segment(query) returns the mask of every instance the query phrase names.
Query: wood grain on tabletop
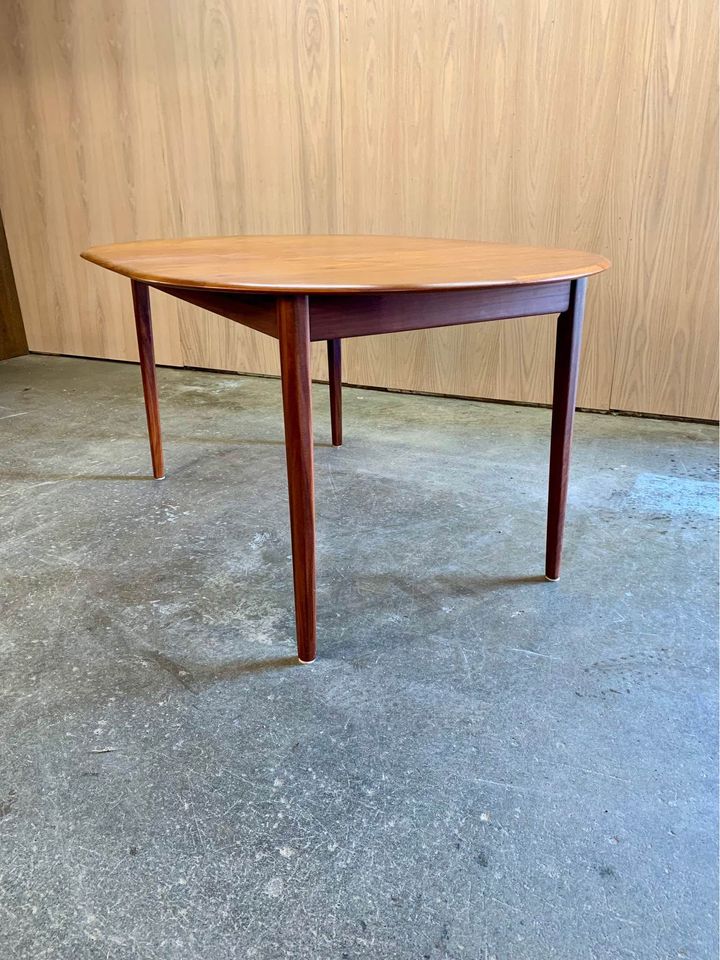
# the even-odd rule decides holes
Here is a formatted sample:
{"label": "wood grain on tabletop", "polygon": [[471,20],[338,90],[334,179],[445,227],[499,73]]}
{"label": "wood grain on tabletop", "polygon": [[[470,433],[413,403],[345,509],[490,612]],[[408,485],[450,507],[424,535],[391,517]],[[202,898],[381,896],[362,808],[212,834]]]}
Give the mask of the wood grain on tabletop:
{"label": "wood grain on tabletop", "polygon": [[90,248],[82,253],[83,258],[129,277],[149,283],[253,292],[333,293],[464,288],[524,284],[591,275],[607,268],[610,263],[600,255],[579,251],[527,246],[422,238],[366,236],[237,236],[143,241]]}

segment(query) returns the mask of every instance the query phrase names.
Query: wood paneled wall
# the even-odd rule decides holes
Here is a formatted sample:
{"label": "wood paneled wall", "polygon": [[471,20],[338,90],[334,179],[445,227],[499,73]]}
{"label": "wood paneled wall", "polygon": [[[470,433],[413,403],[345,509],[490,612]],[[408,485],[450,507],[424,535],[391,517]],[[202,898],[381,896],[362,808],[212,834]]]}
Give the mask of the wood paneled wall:
{"label": "wood paneled wall", "polygon": [[[715,0],[482,0],[33,0],[8,0],[0,6],[0,198],[30,347],[34,350],[127,359],[136,357],[128,283],[80,260],[77,253],[87,245],[135,238],[223,233],[355,232],[398,233],[556,244],[596,250],[613,259],[613,270],[591,283],[580,399],[583,406],[705,418],[718,416],[717,338],[718,292],[717,19]],[[347,342],[345,379],[351,383],[543,403],[550,397],[553,320],[540,318]],[[278,372],[275,342],[158,294],[154,296],[159,361],[252,372]],[[320,352],[314,370],[325,375]]]}

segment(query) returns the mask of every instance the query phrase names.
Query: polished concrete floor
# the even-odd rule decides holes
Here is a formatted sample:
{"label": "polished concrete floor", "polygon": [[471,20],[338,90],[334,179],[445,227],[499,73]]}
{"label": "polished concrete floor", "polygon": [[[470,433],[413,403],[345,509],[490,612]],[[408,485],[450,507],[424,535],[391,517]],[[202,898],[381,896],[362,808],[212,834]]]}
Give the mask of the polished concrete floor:
{"label": "polished concrete floor", "polygon": [[563,577],[555,585],[542,580],[548,410],[345,389],[345,447],[330,447],[325,387],[315,386],[319,583],[319,660],[307,667],[294,661],[290,563],[280,397],[278,381],[177,370],[159,371],[168,479],[151,481],[138,371],[133,365],[35,356],[0,363],[0,656],[0,958],[220,960],[227,958],[314,960],[631,960],[716,957],[716,431],[712,426],[578,414]]}

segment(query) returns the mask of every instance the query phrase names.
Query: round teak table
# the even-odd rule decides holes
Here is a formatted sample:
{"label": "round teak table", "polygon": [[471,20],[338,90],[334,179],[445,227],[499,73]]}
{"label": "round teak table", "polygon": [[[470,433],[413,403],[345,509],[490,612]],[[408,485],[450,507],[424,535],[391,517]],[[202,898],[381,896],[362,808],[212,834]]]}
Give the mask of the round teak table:
{"label": "round teak table", "polygon": [[341,445],[341,342],[342,338],[558,313],[551,434],[546,559],[546,578],[556,580],[559,575],[586,283],[586,278],[610,267],[600,255],[570,250],[452,240],[372,236],[239,236],[122,243],[90,248],[81,255],[87,260],[131,278],[131,283],[154,478],[164,477],[149,296],[152,287],[276,338],[279,342],[286,445],[298,657],[304,663],[316,657],[316,575],[310,355],[310,341],[327,340],[333,445]]}

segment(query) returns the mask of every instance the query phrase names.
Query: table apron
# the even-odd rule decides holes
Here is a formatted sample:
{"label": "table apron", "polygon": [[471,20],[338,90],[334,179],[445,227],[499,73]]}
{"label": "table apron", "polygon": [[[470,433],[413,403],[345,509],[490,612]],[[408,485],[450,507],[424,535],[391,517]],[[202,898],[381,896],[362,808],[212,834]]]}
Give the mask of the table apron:
{"label": "table apron", "polygon": [[185,288],[174,285],[168,285],[153,283],[152,287],[176,298],[243,325],[277,339],[277,311],[276,296],[272,294],[259,294],[201,288]]}
{"label": "table apron", "polygon": [[337,339],[538,315],[561,313],[569,309],[571,280],[563,281],[457,290],[398,292],[371,294],[311,295],[309,299],[310,317],[310,338],[314,341]]}
{"label": "table apron", "polygon": [[[415,291],[378,293],[309,294],[310,339],[314,341],[331,340],[546,314],[562,313],[569,308],[572,280],[487,287],[472,289]],[[180,299],[277,338],[276,297],[294,296],[290,293],[266,294],[181,287],[154,283],[152,287]]]}

